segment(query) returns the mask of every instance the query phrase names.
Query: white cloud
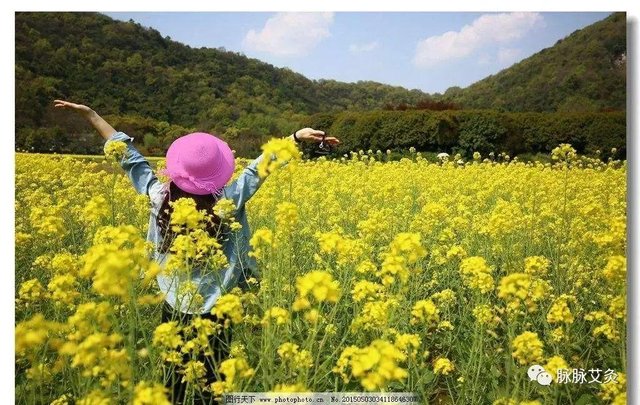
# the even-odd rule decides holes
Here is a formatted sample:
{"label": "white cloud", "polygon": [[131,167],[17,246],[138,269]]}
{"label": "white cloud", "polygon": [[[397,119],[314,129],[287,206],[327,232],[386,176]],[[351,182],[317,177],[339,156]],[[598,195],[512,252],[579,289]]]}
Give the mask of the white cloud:
{"label": "white cloud", "polygon": [[369,43],[363,44],[351,44],[349,48],[350,52],[354,53],[358,53],[369,52],[375,50],[379,45],[378,41],[374,41]]}
{"label": "white cloud", "polygon": [[506,43],[521,38],[533,28],[543,22],[543,17],[538,13],[515,12],[517,13],[486,14],[479,17],[470,24],[463,27],[458,31],[450,31],[443,34],[426,38],[418,43],[414,59],[414,64],[419,67],[430,67],[452,59],[463,58],[488,45],[498,43]]}
{"label": "white cloud", "polygon": [[480,55],[477,60],[478,64],[484,66],[484,65],[488,65],[491,61],[491,58],[489,54],[485,52]]}
{"label": "white cloud", "polygon": [[309,13],[305,12],[297,13],[279,13],[268,19],[261,31],[251,30],[246,34],[242,45],[249,50],[264,52],[279,56],[301,56],[306,54],[321,41],[331,35],[329,29],[333,21],[334,13],[330,12],[318,13]]}
{"label": "white cloud", "polygon": [[500,48],[498,52],[498,62],[502,65],[510,65],[515,62],[518,61],[522,53],[521,49],[511,48]]}

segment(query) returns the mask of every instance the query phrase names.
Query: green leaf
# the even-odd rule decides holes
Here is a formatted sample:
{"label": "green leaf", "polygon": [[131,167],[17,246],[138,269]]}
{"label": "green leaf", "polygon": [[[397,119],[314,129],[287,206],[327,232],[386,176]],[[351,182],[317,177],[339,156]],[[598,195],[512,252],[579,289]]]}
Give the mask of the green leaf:
{"label": "green leaf", "polygon": [[584,405],[599,404],[600,402],[598,399],[591,394],[586,394],[581,395],[575,403],[575,405]]}

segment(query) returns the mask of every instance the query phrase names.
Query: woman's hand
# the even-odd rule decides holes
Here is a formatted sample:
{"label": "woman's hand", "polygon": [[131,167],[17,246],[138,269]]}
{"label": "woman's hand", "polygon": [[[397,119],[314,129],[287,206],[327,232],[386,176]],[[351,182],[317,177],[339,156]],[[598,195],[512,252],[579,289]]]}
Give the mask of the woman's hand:
{"label": "woman's hand", "polygon": [[54,102],[54,107],[59,108],[68,109],[80,113],[99,133],[107,141],[116,131],[110,124],[97,114],[94,110],[87,106],[57,99]]}
{"label": "woman's hand", "polygon": [[294,134],[296,138],[300,141],[309,142],[314,142],[318,143],[323,141],[329,143],[331,145],[335,145],[340,143],[339,139],[331,136],[325,136],[325,131],[316,130],[312,128],[304,128],[299,130]]}
{"label": "woman's hand", "polygon": [[59,108],[64,108],[75,111],[85,116],[87,116],[93,112],[91,108],[85,105],[79,104],[74,103],[62,100],[54,100],[54,107]]}

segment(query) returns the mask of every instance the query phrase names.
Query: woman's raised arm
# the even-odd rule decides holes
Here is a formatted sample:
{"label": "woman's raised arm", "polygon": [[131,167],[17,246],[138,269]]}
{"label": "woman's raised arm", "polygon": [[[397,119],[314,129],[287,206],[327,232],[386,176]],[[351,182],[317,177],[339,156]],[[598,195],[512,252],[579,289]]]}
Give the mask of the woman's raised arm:
{"label": "woman's raised arm", "polygon": [[54,106],[57,108],[64,108],[72,110],[82,115],[99,133],[105,140],[108,140],[110,136],[114,134],[116,131],[113,127],[92,109],[86,105],[78,104],[62,100],[54,100]]}
{"label": "woman's raised arm", "polygon": [[[265,179],[260,177],[258,173],[258,166],[262,160],[268,158],[263,154],[254,160],[245,168],[235,181],[226,188],[227,193],[227,197],[231,198],[237,208],[242,207],[255,193],[262,184]],[[334,145],[341,142],[335,137],[326,137],[324,132],[310,128],[304,128],[297,131],[293,134],[287,137],[295,142],[313,142],[318,143],[324,141]]]}
{"label": "woman's raised arm", "polygon": [[151,198],[153,194],[158,192],[161,184],[147,160],[138,151],[134,146],[132,142],[133,138],[122,132],[117,131],[105,120],[89,107],[84,105],[61,100],[54,100],[55,107],[68,109],[76,112],[82,115],[100,134],[105,140],[105,145],[110,142],[117,141],[125,142],[127,146],[127,152],[120,162],[121,166],[129,178],[137,192],[141,194],[148,194]]}

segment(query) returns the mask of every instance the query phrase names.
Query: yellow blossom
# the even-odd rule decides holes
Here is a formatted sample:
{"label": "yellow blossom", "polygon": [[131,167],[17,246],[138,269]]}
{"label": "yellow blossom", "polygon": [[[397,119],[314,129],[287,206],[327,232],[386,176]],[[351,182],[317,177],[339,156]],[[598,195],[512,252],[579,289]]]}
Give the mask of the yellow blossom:
{"label": "yellow blossom", "polygon": [[569,367],[565,360],[560,356],[553,356],[548,359],[546,364],[543,367],[546,372],[550,374],[554,382],[557,382],[557,375],[558,370],[565,370],[569,373]]}
{"label": "yellow blossom", "polygon": [[449,359],[441,357],[441,358],[436,359],[434,363],[434,373],[437,374],[447,375],[454,371],[455,369],[454,365]]}
{"label": "yellow blossom", "polygon": [[627,389],[626,384],[627,380],[626,378],[626,374],[621,372],[615,372],[616,378],[609,381],[603,383],[600,387],[600,391],[598,395],[600,398],[606,401],[619,402],[623,404],[627,402],[622,402],[622,396],[625,395]]}
{"label": "yellow blossom", "polygon": [[476,320],[478,324],[490,327],[495,327],[499,321],[499,318],[495,314],[490,305],[482,304],[477,306],[473,310],[473,315]]}
{"label": "yellow blossom", "polygon": [[530,274],[536,276],[542,276],[548,273],[550,266],[550,261],[542,256],[532,256],[525,259],[525,273]]}
{"label": "yellow blossom", "polygon": [[473,289],[476,289],[483,293],[486,293],[492,290],[494,286],[494,281],[491,274],[493,270],[487,264],[484,258],[480,257],[470,257],[462,260],[459,270],[465,285]]}
{"label": "yellow blossom", "polygon": [[575,297],[569,295],[563,294],[555,300],[547,314],[547,322],[551,324],[556,323],[563,323],[570,324],[574,322],[574,317],[569,308],[568,303],[570,301],[576,301]]}
{"label": "yellow blossom", "polygon": [[539,339],[537,334],[529,331],[526,331],[513,339],[512,344],[513,349],[512,356],[522,365],[532,365],[541,361],[543,356],[543,344]]}
{"label": "yellow blossom", "polygon": [[514,310],[520,307],[520,305],[525,305],[528,311],[532,312],[537,309],[537,302],[546,296],[552,287],[544,280],[533,277],[525,273],[513,273],[504,277],[500,280],[500,284],[498,288],[498,296],[506,301],[510,310]]}
{"label": "yellow blossom", "polygon": [[325,271],[317,271],[313,271],[297,278],[296,283],[299,298],[312,298],[317,302],[337,302],[340,296],[340,290],[338,281],[334,280],[332,275]]}
{"label": "yellow blossom", "polygon": [[156,383],[152,384],[141,380],[134,389],[133,405],[170,405],[171,403],[167,397],[168,391],[163,385]]}
{"label": "yellow blossom", "polygon": [[261,322],[264,326],[265,325],[271,324],[272,319],[276,325],[282,325],[288,323],[290,319],[290,314],[286,309],[278,307],[272,307],[266,311]]}
{"label": "yellow blossom", "polygon": [[42,300],[46,298],[48,294],[41,284],[38,279],[34,278],[21,283],[18,293],[19,298],[23,301],[28,302],[37,302]]}
{"label": "yellow blossom", "polygon": [[368,391],[376,391],[384,388],[392,381],[403,381],[408,375],[407,371],[400,367],[400,363],[405,361],[406,355],[389,342],[379,339],[373,341],[369,346],[362,348],[351,346],[344,349],[333,371],[341,375],[344,380],[348,381],[349,377],[346,370],[351,369],[351,376],[359,380],[361,385]]}
{"label": "yellow blossom", "polygon": [[198,211],[194,200],[190,198],[180,198],[169,203],[173,210],[171,216],[170,223],[174,232],[178,232],[182,229],[193,230],[197,229],[203,226],[206,214],[205,210]]}
{"label": "yellow blossom", "polygon": [[399,303],[394,299],[389,299],[382,301],[369,301],[365,303],[361,311],[351,323],[351,331],[355,331],[359,330],[370,331],[378,330],[387,326],[390,312]]}
{"label": "yellow blossom", "polygon": [[85,206],[82,212],[82,218],[85,223],[90,224],[99,224],[101,220],[111,214],[111,208],[104,196],[98,195],[90,199]]}
{"label": "yellow blossom", "polygon": [[435,304],[430,300],[420,300],[414,304],[411,314],[412,315],[411,324],[424,323],[431,325],[435,323],[439,322],[439,311]]}
{"label": "yellow blossom", "polygon": [[273,388],[272,392],[288,392],[292,393],[301,392],[308,392],[308,388],[306,388],[304,384],[300,383],[295,383],[297,384],[278,384]]}
{"label": "yellow blossom", "polygon": [[105,157],[117,160],[121,160],[127,153],[127,144],[122,141],[117,141],[111,140],[105,143],[104,150]]}
{"label": "yellow blossom", "polygon": [[610,256],[603,272],[605,278],[613,282],[624,281],[626,278],[626,261],[625,257],[621,256]]}
{"label": "yellow blossom", "polygon": [[77,405],[110,405],[114,403],[108,394],[100,390],[93,390],[89,394],[82,398],[77,401]]}
{"label": "yellow blossom", "polygon": [[257,167],[259,176],[263,178],[274,171],[280,166],[294,159],[300,159],[300,153],[294,141],[287,138],[273,138],[260,147],[263,151],[262,158]]}
{"label": "yellow blossom", "polygon": [[233,200],[226,198],[220,198],[216,203],[213,209],[214,214],[223,220],[230,220],[234,217],[236,210]]}
{"label": "yellow blossom", "polygon": [[157,326],[153,334],[153,344],[160,347],[172,349],[177,347],[183,343],[182,338],[180,334],[180,328],[175,320],[168,322],[162,323]]}
{"label": "yellow blossom", "polygon": [[[235,324],[241,323],[244,315],[244,309],[240,297],[234,294],[225,294],[217,300],[211,312],[220,319],[228,319]],[[225,321],[225,328],[229,323]]]}
{"label": "yellow blossom", "polygon": [[371,300],[376,299],[378,295],[384,290],[383,286],[377,283],[372,282],[365,280],[359,280],[354,286],[351,292],[353,297],[354,301],[359,302],[365,300]]}
{"label": "yellow blossom", "polygon": [[231,358],[223,361],[220,365],[219,370],[224,376],[224,380],[214,382],[211,386],[212,391],[217,395],[221,395],[227,392],[231,392],[237,389],[240,380],[248,378],[254,375],[254,369],[250,367],[246,359],[242,358]]}
{"label": "yellow blossom", "polygon": [[261,228],[256,230],[251,238],[250,243],[252,247],[252,251],[248,255],[258,258],[262,258],[264,250],[264,248],[273,246],[274,241],[273,234],[271,230],[265,228]]}

